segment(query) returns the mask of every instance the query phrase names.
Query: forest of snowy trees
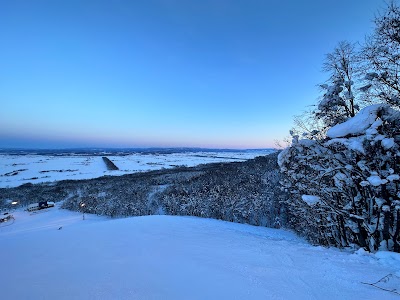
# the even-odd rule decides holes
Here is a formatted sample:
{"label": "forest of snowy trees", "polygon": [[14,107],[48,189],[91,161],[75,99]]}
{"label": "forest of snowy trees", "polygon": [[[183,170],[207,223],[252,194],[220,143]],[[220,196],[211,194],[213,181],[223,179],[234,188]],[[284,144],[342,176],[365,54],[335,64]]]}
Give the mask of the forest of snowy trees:
{"label": "forest of snowy trees", "polygon": [[314,109],[296,120],[296,126],[291,132],[292,140],[291,145],[280,153],[278,160],[281,171],[288,176],[282,182],[284,188],[291,195],[285,202],[290,213],[290,226],[314,243],[341,247],[356,245],[370,251],[381,249],[400,252],[400,119],[400,7],[394,2],[390,2],[386,9],[375,17],[373,32],[362,45],[342,41],[326,58],[324,69],[329,78],[321,87],[323,94]]}
{"label": "forest of snowy trees", "polygon": [[193,167],[183,167],[118,176],[108,176],[87,180],[66,180],[53,183],[27,184],[12,188],[0,188],[0,209],[9,207],[8,203],[12,201],[18,201],[18,206],[25,207],[29,204],[41,201],[63,201],[63,208],[82,212],[108,216],[115,218],[122,217],[160,214],[194,216],[219,219],[229,221],[269,227],[287,227],[287,215],[282,201],[288,197],[280,188],[279,182],[283,180],[283,176],[279,171],[277,163],[277,152],[266,156],[243,162],[210,164]]}

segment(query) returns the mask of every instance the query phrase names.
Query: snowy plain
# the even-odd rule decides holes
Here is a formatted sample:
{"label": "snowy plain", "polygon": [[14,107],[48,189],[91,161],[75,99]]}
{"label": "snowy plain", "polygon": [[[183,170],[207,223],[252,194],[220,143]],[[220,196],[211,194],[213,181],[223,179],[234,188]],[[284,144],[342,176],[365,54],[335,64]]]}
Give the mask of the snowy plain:
{"label": "snowy plain", "polygon": [[107,175],[120,175],[166,168],[172,168],[178,166],[195,166],[200,164],[224,162],[243,161],[253,158],[257,156],[266,155],[273,152],[273,148],[264,150],[250,151],[210,151],[204,152],[200,151],[171,153],[135,153],[127,155],[104,154],[120,169],[115,171],[109,171],[104,163],[101,155],[80,155],[76,154],[60,155],[27,154],[21,155],[0,154],[0,188],[18,186],[27,183],[38,183],[72,179],[74,180],[95,178]]}
{"label": "snowy plain", "polygon": [[[398,295],[362,283],[372,283],[389,274],[400,274],[400,260],[398,255],[381,252],[374,255],[359,251],[354,254],[338,250],[312,246],[289,231],[190,217],[164,216],[149,216],[120,219],[110,219],[86,214],[84,221],[82,214],[59,209],[59,202],[56,207],[37,213],[31,213],[21,210],[13,212],[16,221],[0,225],[1,254],[0,261],[3,271],[0,282],[1,299],[219,299],[400,299]],[[395,288],[400,282],[395,278],[381,285],[385,288]]]}

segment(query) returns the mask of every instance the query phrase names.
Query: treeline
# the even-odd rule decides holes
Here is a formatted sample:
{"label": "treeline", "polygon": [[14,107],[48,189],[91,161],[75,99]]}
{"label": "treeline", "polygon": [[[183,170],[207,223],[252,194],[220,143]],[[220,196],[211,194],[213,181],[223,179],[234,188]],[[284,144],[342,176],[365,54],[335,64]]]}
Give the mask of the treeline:
{"label": "treeline", "polygon": [[322,95],[315,108],[303,116],[296,119],[296,126],[291,132],[292,137],[291,146],[282,151],[279,157],[280,170],[288,177],[281,182],[291,196],[285,201],[290,214],[289,225],[315,243],[343,247],[354,245],[373,251],[380,249],[400,252],[400,192],[399,188],[400,172],[400,81],[400,7],[394,2],[390,2],[385,10],[376,16],[374,32],[360,46],[347,42],[341,42],[326,58],[324,70],[328,75],[327,81],[321,85]]}
{"label": "treeline", "polygon": [[220,168],[209,170],[198,176],[190,179],[183,184],[169,186],[159,196],[165,210],[168,214],[177,215],[187,215],[212,218],[241,223],[271,227],[279,227],[286,224],[286,214],[281,202],[285,197],[278,184],[282,177],[277,168],[276,160],[277,154],[273,154],[266,157],[260,157],[244,163],[235,163],[227,164]]}

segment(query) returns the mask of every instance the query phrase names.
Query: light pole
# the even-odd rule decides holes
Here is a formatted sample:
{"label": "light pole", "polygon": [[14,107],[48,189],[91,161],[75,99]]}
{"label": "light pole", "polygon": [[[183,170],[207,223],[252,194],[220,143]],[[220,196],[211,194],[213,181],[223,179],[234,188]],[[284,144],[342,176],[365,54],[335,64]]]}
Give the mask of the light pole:
{"label": "light pole", "polygon": [[19,201],[12,201],[11,204],[12,211],[14,211],[17,204],[19,204]]}
{"label": "light pole", "polygon": [[85,207],[85,203],[81,203],[80,205],[83,215],[83,220],[85,220],[85,214],[83,213],[85,213],[84,209]]}

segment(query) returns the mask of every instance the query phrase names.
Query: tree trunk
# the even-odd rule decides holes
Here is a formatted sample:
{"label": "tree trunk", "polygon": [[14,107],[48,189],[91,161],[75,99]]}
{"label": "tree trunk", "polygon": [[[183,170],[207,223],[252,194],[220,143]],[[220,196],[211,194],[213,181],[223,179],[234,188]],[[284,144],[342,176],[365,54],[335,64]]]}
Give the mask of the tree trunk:
{"label": "tree trunk", "polygon": [[397,210],[396,223],[396,230],[393,236],[394,248],[394,252],[400,253],[400,245],[398,240],[400,232],[400,210]]}
{"label": "tree trunk", "polygon": [[383,240],[385,240],[388,247],[388,242],[390,238],[390,234],[389,229],[390,231],[390,226],[391,212],[389,211],[385,211],[384,214],[384,221],[382,234]]}

